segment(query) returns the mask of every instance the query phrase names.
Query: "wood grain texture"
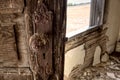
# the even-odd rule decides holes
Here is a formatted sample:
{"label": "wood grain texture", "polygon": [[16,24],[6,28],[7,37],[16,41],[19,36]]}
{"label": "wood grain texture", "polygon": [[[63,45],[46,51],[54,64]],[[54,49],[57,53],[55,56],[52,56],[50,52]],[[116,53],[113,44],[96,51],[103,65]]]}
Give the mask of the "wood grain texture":
{"label": "wood grain texture", "polygon": [[24,1],[22,0],[0,0],[0,13],[4,14],[7,13],[21,13],[23,10],[24,5]]}
{"label": "wood grain texture", "polygon": [[54,35],[53,40],[53,51],[54,59],[53,57],[54,63],[54,77],[55,75],[56,79],[50,79],[53,80],[63,80],[64,66],[64,56],[65,40],[66,24],[66,10],[67,6],[66,8],[67,1],[65,0],[49,0],[46,2],[49,6],[49,9],[53,11],[54,15],[53,13],[54,16],[53,21],[53,37]]}
{"label": "wood grain texture", "polygon": [[29,67],[29,63],[28,62],[29,60],[28,55],[29,57],[28,48],[30,46],[27,46],[27,30],[25,25],[24,16],[25,1],[26,0],[0,0],[0,80],[33,80],[32,72],[31,71]]}
{"label": "wood grain texture", "polygon": [[[0,30],[5,32],[5,30],[8,35],[7,39],[8,38],[13,39],[12,41],[14,42],[14,46],[16,53],[12,53],[15,54],[15,57],[14,54],[12,60],[13,59],[16,59],[16,63],[14,64],[13,65],[13,61],[8,60],[7,62],[7,60],[2,62],[0,65],[1,67],[5,66],[10,67],[29,67],[28,61],[29,61],[28,55],[27,36],[27,32],[24,20],[24,13],[20,13],[23,11],[25,3],[24,4],[24,0],[1,0],[0,5],[0,11],[2,11],[2,13],[0,15],[0,26],[1,24],[0,28],[1,27],[3,28]],[[8,52],[7,50],[8,50],[9,47],[10,49],[13,47],[11,42],[10,46],[8,43],[11,41],[7,41],[9,42],[2,43],[5,45],[5,44],[9,45],[7,46],[8,48],[4,49]],[[8,54],[10,55],[1,55],[2,57],[4,56],[5,58],[4,59],[11,57],[12,55]],[[22,11],[20,12],[16,12],[17,9],[18,11],[21,7]],[[4,12],[5,9],[8,12]],[[13,10],[15,11],[11,11],[11,9]],[[4,36],[1,38],[5,38]],[[1,57],[0,61],[2,59]],[[7,33],[9,32],[10,34]],[[7,10],[8,8],[9,10]],[[10,12],[8,11],[10,10]],[[1,34],[2,36],[2,33]]]}
{"label": "wood grain texture", "polygon": [[103,29],[105,30],[99,31],[102,27],[103,26],[97,26],[84,32],[74,36],[68,39],[68,41],[66,43],[65,51],[67,52],[68,51],[83,44],[84,43],[88,42],[90,40],[100,37],[100,36],[105,34],[107,30],[107,28]]}
{"label": "wood grain texture", "polygon": [[11,62],[15,63],[17,60],[17,59],[16,44],[14,30],[13,25],[9,25],[11,26],[0,26],[0,62],[4,63],[2,65],[4,66],[5,63],[6,65],[8,61],[8,63]]}
{"label": "wood grain texture", "polygon": [[19,68],[15,67],[13,68],[0,68],[0,80],[33,80],[32,74],[30,70],[28,69],[30,68]]}

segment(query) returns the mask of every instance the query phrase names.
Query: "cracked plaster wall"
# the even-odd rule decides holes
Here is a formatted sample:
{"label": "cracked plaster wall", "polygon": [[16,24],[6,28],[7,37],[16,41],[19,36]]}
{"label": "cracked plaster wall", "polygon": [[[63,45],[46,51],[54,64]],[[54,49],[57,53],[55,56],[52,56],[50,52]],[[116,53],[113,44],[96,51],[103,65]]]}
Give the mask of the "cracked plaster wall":
{"label": "cracked plaster wall", "polygon": [[120,27],[119,29],[119,35],[117,40],[116,47],[115,51],[118,52],[120,52]]}
{"label": "cracked plaster wall", "polygon": [[[120,8],[119,10],[120,4],[120,0],[107,0],[107,8],[105,12],[106,23],[102,26],[105,27],[103,28],[108,27],[108,29],[106,35],[108,36],[109,40],[110,41],[107,41],[107,46],[106,48],[108,53],[110,53],[114,51],[116,42],[118,38],[119,33],[120,34],[119,30],[120,24]],[[84,59],[86,54],[84,48],[84,47],[85,46],[81,45],[75,48],[70,50],[71,51],[66,52],[65,59],[65,73],[64,73],[68,78],[69,71],[70,73],[72,69],[75,65],[82,64],[89,64],[90,62],[90,61],[87,57],[88,61],[88,62],[85,63],[84,61],[86,60]],[[100,50],[95,50],[93,49],[97,47],[95,47],[90,50],[87,51],[93,55],[88,55],[89,58],[90,56],[93,57],[94,53],[92,52],[99,53],[100,55],[100,51],[103,51],[99,49]],[[98,63],[101,61],[97,60],[96,61],[92,61]],[[96,55],[94,56],[99,57],[99,54],[98,56]],[[105,42],[106,45],[106,42],[105,41],[102,42],[104,43]],[[72,56],[73,54],[75,56]],[[70,58],[71,55],[72,57]]]}

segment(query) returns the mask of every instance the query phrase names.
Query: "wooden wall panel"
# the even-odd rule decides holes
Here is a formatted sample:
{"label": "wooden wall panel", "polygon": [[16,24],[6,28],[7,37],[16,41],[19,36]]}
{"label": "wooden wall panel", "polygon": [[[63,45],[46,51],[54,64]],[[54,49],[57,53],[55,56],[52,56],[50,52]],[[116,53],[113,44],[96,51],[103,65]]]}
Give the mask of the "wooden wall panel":
{"label": "wooden wall panel", "polygon": [[24,4],[24,0],[0,0],[0,13],[18,13],[23,11]]}
{"label": "wooden wall panel", "polygon": [[33,80],[32,74],[30,70],[28,69],[30,68],[0,68],[0,80]]}
{"label": "wooden wall panel", "polygon": [[[1,66],[14,67],[29,67],[28,60],[29,62],[28,55],[29,57],[28,52],[27,48],[28,50],[27,41],[27,36],[25,24],[24,19],[24,12],[25,4],[24,0],[0,0],[0,27],[1,31],[0,29],[1,40],[0,42],[2,43],[0,48],[1,52],[0,53],[1,53],[0,58],[1,56],[0,60],[1,62],[0,66],[3,67]],[[3,53],[3,49],[4,51],[6,53]],[[4,40],[4,44],[3,42]]]}
{"label": "wooden wall panel", "polygon": [[7,63],[11,62],[11,64],[14,63],[15,65],[15,61],[16,62],[18,58],[17,57],[17,53],[16,48],[17,50],[16,45],[16,43],[14,29],[13,25],[8,25],[10,26],[0,26],[0,65],[5,66],[7,66],[7,64],[10,65]]}
{"label": "wooden wall panel", "polygon": [[32,72],[31,72],[29,64],[29,55],[27,41],[27,30],[25,24],[26,24],[24,18],[25,17],[24,13],[26,1],[24,0],[0,0],[0,80],[33,80]]}

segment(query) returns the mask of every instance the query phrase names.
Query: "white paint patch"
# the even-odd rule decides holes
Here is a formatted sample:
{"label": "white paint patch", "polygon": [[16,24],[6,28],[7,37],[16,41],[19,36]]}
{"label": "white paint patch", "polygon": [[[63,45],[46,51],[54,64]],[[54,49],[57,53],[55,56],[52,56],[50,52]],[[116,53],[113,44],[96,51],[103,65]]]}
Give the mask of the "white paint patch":
{"label": "white paint patch", "polygon": [[111,73],[107,72],[107,75],[112,78],[116,78],[114,74],[115,73]]}
{"label": "white paint patch", "polygon": [[94,56],[93,66],[100,63],[100,60],[101,50],[100,46],[97,46],[95,51]]}
{"label": "white paint patch", "polygon": [[79,64],[83,64],[84,62],[85,52],[84,48],[84,44],[82,45],[77,47],[69,51],[65,54],[65,65],[64,69],[65,67],[64,74],[68,77],[69,74],[73,68],[75,66]]}

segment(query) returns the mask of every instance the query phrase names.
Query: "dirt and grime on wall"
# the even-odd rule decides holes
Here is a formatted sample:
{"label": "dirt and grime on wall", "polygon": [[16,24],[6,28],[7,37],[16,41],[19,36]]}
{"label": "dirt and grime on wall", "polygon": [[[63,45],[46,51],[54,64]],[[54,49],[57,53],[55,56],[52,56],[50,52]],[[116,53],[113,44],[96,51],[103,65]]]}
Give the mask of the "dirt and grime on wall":
{"label": "dirt and grime on wall", "polygon": [[69,76],[69,79],[66,78],[66,80],[120,80],[120,58],[119,57],[111,56],[110,57],[109,61],[95,65],[96,66],[89,67],[82,70],[81,69],[81,65],[76,65],[78,66],[74,67]]}

